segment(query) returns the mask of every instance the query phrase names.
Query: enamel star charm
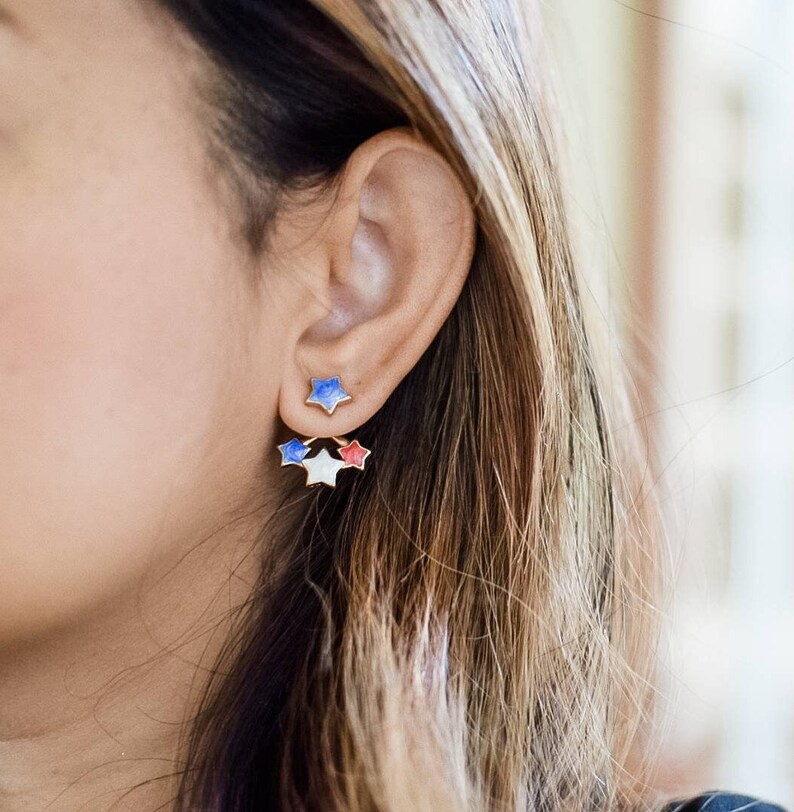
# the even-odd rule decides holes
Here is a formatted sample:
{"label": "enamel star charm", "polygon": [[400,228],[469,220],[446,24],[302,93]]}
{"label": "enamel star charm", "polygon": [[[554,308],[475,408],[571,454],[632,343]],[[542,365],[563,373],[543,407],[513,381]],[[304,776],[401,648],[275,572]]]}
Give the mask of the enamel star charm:
{"label": "enamel star charm", "polygon": [[312,377],[311,382],[312,390],[305,402],[311,404],[319,404],[329,415],[333,413],[337,406],[341,403],[352,399],[350,395],[342,388],[339,375],[328,378],[320,378]]}
{"label": "enamel star charm", "polygon": [[332,487],[336,487],[336,477],[339,471],[346,466],[344,461],[340,459],[332,457],[328,450],[324,448],[315,456],[304,460],[303,464],[307,472],[306,483],[307,487],[314,484],[324,484]]}
{"label": "enamel star charm", "polygon": [[310,450],[309,446],[300,441],[298,438],[294,438],[289,441],[278,446],[278,450],[281,452],[282,458],[281,466],[290,465],[302,465],[304,459]]}
{"label": "enamel star charm", "polygon": [[365,458],[370,455],[371,451],[361,446],[357,439],[339,448],[338,452],[340,456],[344,461],[346,467],[355,467],[363,471]]}

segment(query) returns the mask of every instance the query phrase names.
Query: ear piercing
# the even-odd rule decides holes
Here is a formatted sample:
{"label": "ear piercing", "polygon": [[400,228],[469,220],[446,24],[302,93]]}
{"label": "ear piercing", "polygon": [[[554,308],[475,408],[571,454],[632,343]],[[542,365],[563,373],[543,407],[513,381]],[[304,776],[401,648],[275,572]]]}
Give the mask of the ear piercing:
{"label": "ear piercing", "polygon": [[[303,467],[307,473],[305,486],[323,484],[335,488],[337,473],[344,468],[356,468],[363,471],[365,461],[372,451],[365,448],[355,439],[351,441],[344,437],[334,437],[330,438],[338,445],[335,451],[338,456],[333,456],[326,448],[322,448],[316,455],[310,457],[311,444],[320,438],[314,437],[301,440],[296,437],[277,446],[282,457],[281,466],[294,465]],[[334,376],[326,379],[311,377],[311,386],[312,390],[305,403],[320,405],[330,416],[340,403],[349,401],[353,398],[342,388],[340,377]]]}

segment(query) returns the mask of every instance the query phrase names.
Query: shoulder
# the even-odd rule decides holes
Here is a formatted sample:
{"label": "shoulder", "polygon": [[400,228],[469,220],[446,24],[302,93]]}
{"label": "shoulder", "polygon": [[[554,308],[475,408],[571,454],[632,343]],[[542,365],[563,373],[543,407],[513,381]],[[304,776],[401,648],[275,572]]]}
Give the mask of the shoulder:
{"label": "shoulder", "polygon": [[746,812],[789,812],[781,806],[757,797],[724,791],[709,791],[696,796],[668,802],[661,812]]}

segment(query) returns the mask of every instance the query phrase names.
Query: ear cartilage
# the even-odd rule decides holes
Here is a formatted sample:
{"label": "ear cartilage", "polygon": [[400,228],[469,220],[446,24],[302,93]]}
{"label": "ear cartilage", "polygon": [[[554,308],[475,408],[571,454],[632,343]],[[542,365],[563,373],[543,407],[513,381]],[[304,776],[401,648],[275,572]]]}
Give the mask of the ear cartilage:
{"label": "ear cartilage", "polygon": [[[364,469],[365,461],[371,452],[354,439],[350,442],[347,438],[334,436],[330,438],[337,444],[335,457],[324,446],[315,456],[309,456],[312,444],[320,438],[316,437],[300,439],[295,437],[277,447],[282,457],[281,466],[295,465],[303,467],[306,471],[306,486],[322,484],[332,487],[336,487],[336,478],[339,471],[345,468]],[[329,378],[311,378],[311,393],[305,402],[321,406],[330,416],[339,404],[353,399],[342,387],[340,377],[334,376]]]}

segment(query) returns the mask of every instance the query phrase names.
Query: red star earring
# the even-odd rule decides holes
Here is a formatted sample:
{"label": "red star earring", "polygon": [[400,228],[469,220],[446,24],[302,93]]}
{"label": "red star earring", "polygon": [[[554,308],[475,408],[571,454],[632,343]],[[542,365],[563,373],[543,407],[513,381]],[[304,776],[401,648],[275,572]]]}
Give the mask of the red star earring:
{"label": "red star earring", "polygon": [[[336,476],[342,468],[356,468],[363,471],[366,458],[371,454],[371,450],[365,448],[356,440],[349,441],[344,437],[334,437],[330,438],[339,446],[335,450],[339,457],[333,456],[326,448],[322,448],[316,455],[309,457],[312,443],[319,438],[315,437],[301,440],[296,437],[277,447],[282,457],[281,466],[296,465],[303,467],[307,471],[306,485],[324,484],[332,487],[336,487]],[[352,400],[351,396],[342,388],[339,376],[328,378],[311,378],[312,390],[305,403],[320,405],[330,416],[340,403]]]}

